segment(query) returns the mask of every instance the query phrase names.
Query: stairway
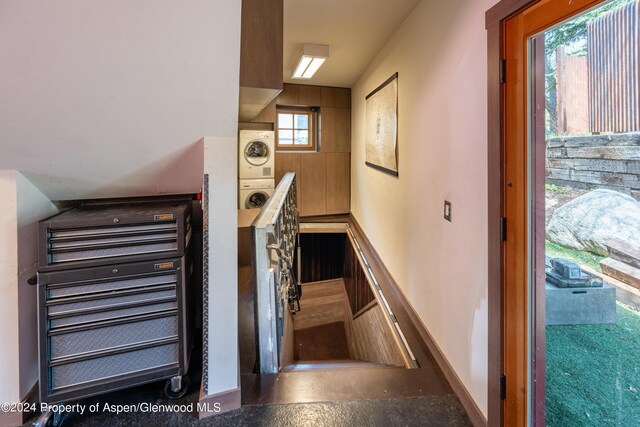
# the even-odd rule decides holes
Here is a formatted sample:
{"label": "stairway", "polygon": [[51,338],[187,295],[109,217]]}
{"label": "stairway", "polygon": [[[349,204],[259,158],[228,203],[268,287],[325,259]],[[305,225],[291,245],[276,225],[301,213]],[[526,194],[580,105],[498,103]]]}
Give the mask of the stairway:
{"label": "stairway", "polygon": [[318,370],[343,369],[368,369],[373,368],[396,369],[403,369],[398,367],[375,362],[368,362],[352,359],[338,359],[334,360],[302,361],[285,366],[282,371],[287,372]]}

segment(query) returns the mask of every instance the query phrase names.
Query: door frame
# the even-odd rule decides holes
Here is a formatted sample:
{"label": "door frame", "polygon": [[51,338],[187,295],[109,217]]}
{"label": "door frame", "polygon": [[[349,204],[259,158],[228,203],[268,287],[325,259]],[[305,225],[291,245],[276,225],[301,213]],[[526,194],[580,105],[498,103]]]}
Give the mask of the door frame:
{"label": "door frame", "polygon": [[[529,295],[528,277],[544,281],[544,263],[541,270],[539,264],[544,261],[544,233],[540,229],[540,221],[544,224],[544,194],[533,194],[533,211],[528,199],[524,204],[526,214],[532,211],[531,222],[524,217],[508,218],[505,203],[507,188],[506,176],[508,166],[514,171],[514,164],[507,164],[504,158],[508,143],[526,143],[528,135],[521,134],[518,141],[507,141],[507,124],[505,120],[507,102],[505,81],[514,70],[506,64],[506,23],[508,19],[550,5],[550,0],[502,0],[486,12],[485,21],[487,32],[488,102],[488,327],[490,332],[488,341],[488,410],[487,425],[492,426],[503,426],[506,412],[511,424],[515,418],[517,425],[526,424],[530,407],[534,426],[545,424],[544,294],[537,286],[533,302],[529,297],[516,309],[505,310],[505,274],[521,278],[514,283],[522,295]],[[603,2],[604,0],[576,0],[565,2],[555,1],[552,7],[547,7],[546,15],[537,14],[538,19],[546,20],[548,27]],[[544,148],[532,149],[534,189],[529,188],[527,178],[514,181],[521,188],[509,189],[526,195],[544,182],[544,173],[540,174],[540,167],[544,167]],[[517,350],[513,340],[505,341],[505,334],[514,334],[514,321],[522,329],[523,325],[529,325],[529,306],[534,308],[531,337],[525,327],[525,336],[518,342],[526,348]],[[524,366],[525,372],[517,378],[504,378],[506,358],[511,362],[516,359],[520,368]],[[531,255],[529,234],[533,230],[534,248],[532,272],[525,268]],[[532,342],[534,350],[531,376],[534,387],[529,386],[529,349]],[[541,137],[540,131],[534,122],[530,127],[536,140]],[[520,266],[505,262],[506,257],[517,260]],[[527,115],[529,109],[524,98],[521,107]],[[529,172],[515,165],[515,169],[525,176]],[[510,239],[520,240],[518,244],[505,244]],[[527,73],[523,64],[515,72]],[[530,396],[538,397],[529,408]],[[541,81],[533,88],[539,93]],[[520,411],[517,417],[512,417],[514,412]],[[540,106],[532,106],[533,112]],[[539,43],[534,50],[539,51]]]}

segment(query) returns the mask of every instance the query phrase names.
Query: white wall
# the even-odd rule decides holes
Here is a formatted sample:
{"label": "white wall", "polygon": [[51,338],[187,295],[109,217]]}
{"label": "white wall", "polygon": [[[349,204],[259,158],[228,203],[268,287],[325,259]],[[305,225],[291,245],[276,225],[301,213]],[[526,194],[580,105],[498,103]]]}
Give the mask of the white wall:
{"label": "white wall", "polygon": [[[23,356],[30,360],[34,343],[30,338],[19,339],[18,324],[30,329],[33,318],[31,289],[18,294],[17,276],[9,274],[19,270],[21,283],[33,272],[34,238],[32,220],[50,207],[46,199],[59,200],[200,192],[204,167],[202,136],[209,135],[216,144],[209,155],[221,179],[213,182],[210,190],[219,203],[216,220],[221,224],[214,235],[217,251],[234,253],[229,265],[236,265],[236,146],[239,75],[241,0],[192,0],[186,3],[169,0],[59,0],[55,2],[32,0],[3,0],[0,7],[0,169],[20,170],[27,179],[10,172],[0,174],[0,207],[6,207],[11,214],[0,216],[0,320],[8,319],[0,330],[0,342],[8,343],[0,358],[0,374],[3,378],[0,401],[13,401],[33,380],[33,372],[16,381],[9,375]],[[228,305],[237,287],[236,270],[221,267],[225,261],[221,255],[209,268],[213,271],[210,330],[217,332],[237,323],[236,304]],[[233,333],[236,342],[226,354],[212,347],[210,390],[237,388],[237,332],[232,328],[222,339],[229,344]],[[33,212],[21,204],[17,217],[15,204],[24,200],[35,206]],[[16,201],[15,185],[30,194]],[[19,247],[16,220],[19,224],[21,243]],[[26,311],[18,315],[18,305]]]}
{"label": "white wall", "polygon": [[[423,0],[393,36],[352,89],[352,211],[393,276],[480,409],[487,414],[487,192],[487,78],[486,71],[487,41],[483,14],[496,0],[473,0],[429,1]],[[365,96],[394,73],[399,71],[399,130],[398,139],[399,179],[382,173],[364,165]],[[453,223],[443,220],[444,199],[452,202]]]}
{"label": "white wall", "polygon": [[205,173],[209,175],[209,197],[208,236],[209,242],[208,321],[208,394],[215,394],[238,388],[239,368],[238,342],[237,233],[237,138],[204,138],[205,166]]}
{"label": "white wall", "polygon": [[17,240],[17,198],[16,185],[17,173],[13,171],[0,171],[0,222],[0,326],[0,343],[2,343],[2,350],[0,354],[0,377],[2,381],[0,388],[0,402],[20,402],[20,381],[18,373],[19,359],[19,326],[18,322],[19,316],[17,276],[18,263]]}
{"label": "white wall", "polygon": [[3,344],[0,350],[0,376],[2,383],[0,390],[0,402],[20,402],[34,386],[38,377],[38,361],[36,287],[27,284],[27,280],[36,273],[38,258],[37,249],[38,221],[58,212],[52,203],[24,177],[16,171],[0,171],[0,211],[4,214],[0,215],[0,293],[0,325],[0,340]]}
{"label": "white wall", "polygon": [[24,398],[33,387],[38,378],[38,354],[37,315],[37,287],[28,284],[27,280],[36,274],[38,267],[38,241],[39,221],[57,213],[58,211],[48,198],[41,193],[35,186],[19,173],[16,173],[17,204],[18,258],[18,268],[16,274],[18,293],[19,321],[19,356],[20,396]]}
{"label": "white wall", "polygon": [[203,135],[229,137],[236,135],[240,36],[240,0],[191,0],[187,2],[168,0],[58,0],[54,2],[37,0],[3,0],[0,5],[0,169],[20,170],[51,200],[197,192],[201,189],[202,167],[201,152],[195,144]]}

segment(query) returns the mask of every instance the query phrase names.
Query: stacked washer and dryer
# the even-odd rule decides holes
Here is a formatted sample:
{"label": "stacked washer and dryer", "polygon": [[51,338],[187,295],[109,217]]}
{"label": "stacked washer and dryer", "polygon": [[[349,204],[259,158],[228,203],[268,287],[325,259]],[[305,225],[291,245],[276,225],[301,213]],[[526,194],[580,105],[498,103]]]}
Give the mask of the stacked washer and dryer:
{"label": "stacked washer and dryer", "polygon": [[275,152],[274,131],[240,130],[239,135],[239,209],[248,209],[261,208],[272,194],[275,186],[274,175]]}

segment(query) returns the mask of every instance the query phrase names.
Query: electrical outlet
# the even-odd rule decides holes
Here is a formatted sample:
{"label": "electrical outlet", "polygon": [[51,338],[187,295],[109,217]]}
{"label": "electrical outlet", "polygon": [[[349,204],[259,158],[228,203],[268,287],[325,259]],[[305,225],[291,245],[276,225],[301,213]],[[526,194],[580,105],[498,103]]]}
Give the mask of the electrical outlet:
{"label": "electrical outlet", "polygon": [[450,201],[445,200],[444,205],[444,219],[450,222],[452,221],[452,205]]}

